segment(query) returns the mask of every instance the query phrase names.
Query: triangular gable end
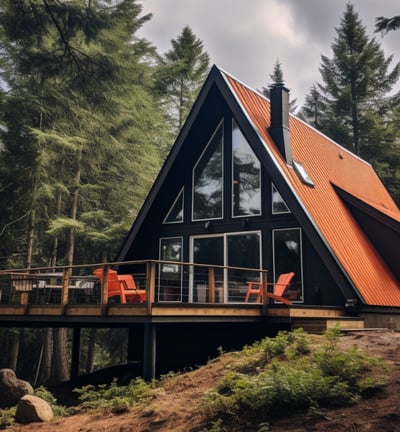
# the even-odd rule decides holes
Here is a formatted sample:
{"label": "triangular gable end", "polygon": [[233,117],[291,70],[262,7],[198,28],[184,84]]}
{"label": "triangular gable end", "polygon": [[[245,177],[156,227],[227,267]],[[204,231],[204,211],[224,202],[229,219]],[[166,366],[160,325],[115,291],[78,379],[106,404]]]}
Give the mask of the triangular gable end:
{"label": "triangular gable end", "polygon": [[[167,192],[163,185],[167,178],[171,178],[170,172],[179,160],[182,166],[182,155],[198,154],[190,159],[191,163],[198,159],[201,149],[194,147],[190,148],[190,134],[194,135],[192,128],[202,132],[198,125],[203,120],[202,126],[209,127],[209,136],[216,128],[222,117],[209,117],[212,121],[210,125],[205,124],[204,106],[210,94],[217,92],[225,107],[237,124],[238,128],[249,143],[262,166],[302,229],[345,299],[356,299],[360,302],[372,305],[400,305],[400,296],[396,297],[394,286],[388,299],[381,299],[369,290],[362,289],[366,279],[353,272],[340,248],[343,236],[338,235],[329,219],[337,215],[330,205],[341,205],[339,201],[333,202],[327,184],[333,192],[329,169],[312,160],[319,148],[326,153],[339,152],[340,147],[294,117],[290,115],[290,123],[293,157],[293,163],[286,162],[268,132],[270,113],[270,103],[261,95],[244,85],[228,74],[213,66],[207,79],[139,214],[117,258],[118,262],[129,259],[129,252],[146,219],[152,217],[152,212],[159,211],[153,207],[160,191]],[[368,249],[368,240],[361,237],[353,222],[347,218],[343,226],[352,237],[354,242],[361,240]],[[346,154],[339,159],[346,161],[341,164],[353,164],[363,175],[368,176],[371,169]],[[304,181],[293,167],[295,163],[303,167],[312,183]],[[177,194],[184,181],[178,168],[175,176],[177,180],[174,185]],[[372,267],[374,263],[383,268],[378,262],[379,258],[376,254],[370,254]],[[247,230],[251,227],[251,219],[242,222],[242,227]],[[173,206],[173,199],[164,210],[164,216]],[[141,256],[142,259],[157,258],[152,254]],[[185,214],[191,219],[191,209],[185,208]],[[147,243],[148,239],[140,238],[139,244]],[[396,284],[387,276],[384,281]],[[205,219],[205,226],[210,227],[209,222]],[[213,110],[213,106],[208,105],[207,110]],[[377,190],[383,186],[377,183]],[[193,192],[185,189],[189,195]],[[272,187],[268,194],[272,195]],[[355,254],[361,253],[355,249]],[[214,112],[219,113],[216,107]]]}

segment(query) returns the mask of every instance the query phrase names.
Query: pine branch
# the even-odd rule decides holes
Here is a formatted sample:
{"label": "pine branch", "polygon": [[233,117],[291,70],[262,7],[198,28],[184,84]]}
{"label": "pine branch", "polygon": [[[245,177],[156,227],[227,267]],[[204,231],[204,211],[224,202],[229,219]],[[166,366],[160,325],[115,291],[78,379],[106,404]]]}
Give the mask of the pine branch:
{"label": "pine branch", "polygon": [[0,237],[2,236],[8,227],[18,222],[29,215],[31,212],[31,210],[29,210],[29,211],[20,217],[16,219],[15,220],[10,222],[5,225],[4,226],[0,232]]}

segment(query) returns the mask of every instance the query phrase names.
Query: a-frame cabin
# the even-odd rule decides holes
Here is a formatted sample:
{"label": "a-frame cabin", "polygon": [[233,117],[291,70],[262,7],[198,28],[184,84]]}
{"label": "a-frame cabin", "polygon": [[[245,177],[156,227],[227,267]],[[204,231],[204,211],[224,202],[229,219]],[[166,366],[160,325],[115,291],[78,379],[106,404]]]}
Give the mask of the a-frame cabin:
{"label": "a-frame cabin", "polygon": [[[282,85],[272,86],[269,100],[214,65],[166,161],[120,251],[117,261],[153,259],[267,269],[269,282],[275,281],[280,274],[293,271],[291,299],[294,304],[305,305],[353,307],[356,313],[369,318],[371,326],[375,324],[377,315],[397,315],[400,304],[400,211],[370,165],[324,135],[289,113],[288,90]],[[159,270],[172,276],[176,271],[176,285],[167,289],[160,286],[157,301],[196,302],[202,274],[193,274],[185,278],[180,267],[169,264]],[[221,297],[222,302],[239,301],[225,284],[225,291]],[[220,276],[223,280],[228,275],[222,271]]]}

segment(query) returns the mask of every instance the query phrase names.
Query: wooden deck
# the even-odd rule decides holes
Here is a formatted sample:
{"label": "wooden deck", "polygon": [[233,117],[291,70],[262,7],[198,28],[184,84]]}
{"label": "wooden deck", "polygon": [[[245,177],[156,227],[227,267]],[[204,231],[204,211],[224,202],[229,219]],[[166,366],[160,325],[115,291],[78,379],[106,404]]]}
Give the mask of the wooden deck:
{"label": "wooden deck", "polygon": [[[267,335],[270,328],[303,328],[307,331],[322,332],[328,328],[338,326],[343,329],[354,329],[363,328],[363,319],[348,316],[342,308],[335,307],[307,306],[297,302],[290,306],[274,303],[264,294],[261,303],[248,303],[244,302],[246,291],[246,281],[250,278],[262,281],[263,293],[270,288],[267,272],[259,269],[243,269],[160,261],[137,261],[128,263],[102,263],[103,275],[96,288],[93,270],[101,265],[63,267],[54,269],[44,268],[0,271],[0,327],[61,327],[74,329],[72,352],[71,377],[76,376],[78,368],[81,329],[87,327],[123,327],[135,330],[137,339],[137,328],[143,329],[142,358],[144,378],[153,378],[156,374],[157,329],[162,325],[170,325],[179,338],[179,327],[194,326],[202,334],[202,326],[209,332],[217,328],[225,328],[229,333],[231,326],[255,326]],[[115,303],[108,296],[108,273],[111,268],[116,268],[120,274],[133,274],[139,288],[145,291],[145,301],[141,303]],[[179,270],[180,286],[172,285],[177,279],[161,280],[161,266],[166,266],[170,270]],[[204,273],[201,282],[197,284],[193,277],[195,265]],[[195,286],[205,288],[206,292],[196,296]],[[217,278],[224,276],[223,284]],[[166,301],[173,295],[175,301]]]}
{"label": "wooden deck", "polygon": [[[274,303],[264,295],[261,303],[245,303],[246,280],[250,278],[263,281],[263,293],[270,289],[267,270],[204,265],[151,260],[140,261],[68,267],[24,269],[8,271],[0,270],[0,326],[39,324],[53,326],[114,324],[173,322],[244,322],[255,321],[297,323],[303,320],[325,320],[329,322],[325,327],[337,322],[344,326],[350,325],[361,326],[361,321],[347,317],[342,308],[330,307],[306,306],[299,302],[289,306]],[[111,302],[108,296],[108,282],[107,275],[111,268],[117,268],[119,273],[132,272],[139,288],[146,291],[146,300],[142,303],[130,303],[122,304]],[[171,281],[160,282],[161,265],[178,270],[180,275],[186,274],[186,280],[182,277],[178,288],[180,297],[174,301],[162,300],[162,290],[170,289]],[[195,282],[191,276],[195,267],[203,271],[207,291],[202,300],[195,299],[192,293]],[[218,298],[218,272],[227,274],[234,270],[234,277],[224,279],[224,299]],[[103,278],[98,281],[93,275],[93,270],[100,267],[103,269]],[[84,299],[76,299],[76,294],[82,291],[86,294]],[[99,282],[97,294],[93,294],[93,284]],[[55,301],[52,295],[57,294]]]}
{"label": "wooden deck", "polygon": [[261,304],[240,304],[232,305],[198,304],[194,305],[186,304],[161,304],[153,303],[149,314],[147,305],[109,305],[105,308],[97,305],[68,305],[64,307],[48,305],[43,306],[27,305],[0,305],[0,326],[5,327],[29,325],[57,326],[96,325],[146,323],[211,322],[264,322],[293,324],[297,328],[301,322],[309,323],[313,320],[319,323],[322,330],[337,325],[342,328],[363,328],[363,322],[360,318],[347,316],[341,308],[329,307],[309,307],[301,305],[289,306],[265,306]]}

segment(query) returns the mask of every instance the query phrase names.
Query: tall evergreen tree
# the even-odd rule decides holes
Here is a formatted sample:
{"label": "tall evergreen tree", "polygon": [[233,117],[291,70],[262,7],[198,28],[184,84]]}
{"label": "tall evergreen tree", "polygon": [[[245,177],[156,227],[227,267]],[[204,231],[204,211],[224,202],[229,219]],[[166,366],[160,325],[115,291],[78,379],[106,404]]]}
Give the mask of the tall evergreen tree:
{"label": "tall evergreen tree", "polygon": [[210,65],[210,61],[208,53],[204,49],[203,42],[197,37],[187,25],[177,38],[171,40],[172,47],[165,55],[160,58],[158,72],[156,76],[157,87],[158,91],[166,106],[168,113],[168,120],[171,125],[171,129],[174,135],[180,130],[197,95],[204,81]]}
{"label": "tall evergreen tree", "polygon": [[[1,99],[1,149],[0,158],[2,211],[0,215],[0,256],[15,256],[14,261],[2,262],[4,266],[28,266],[42,264],[68,264],[111,259],[135,216],[159,167],[159,146],[163,138],[158,107],[152,92],[151,68],[146,59],[154,53],[149,43],[136,37],[135,33],[150,17],[140,17],[141,7],[133,0],[110,1],[103,0],[50,2],[46,0],[33,0],[26,2],[0,0],[0,23],[3,31],[0,37],[0,75],[8,90]],[[67,331],[60,329],[43,339],[43,358],[47,365],[51,356],[58,381],[68,379],[67,356]],[[53,353],[48,352],[50,336],[53,338]],[[50,376],[42,372],[46,380]]]}
{"label": "tall evergreen tree", "polygon": [[[373,113],[383,119],[386,117],[389,108],[387,95],[398,79],[400,71],[400,66],[398,62],[390,72],[389,66],[394,56],[386,58],[382,48],[374,38],[369,39],[366,31],[352,5],[347,3],[345,12],[337,31],[337,35],[332,45],[333,57],[321,56],[322,60],[320,70],[324,84],[323,91],[335,120],[334,127],[327,131],[333,139],[337,139],[336,124],[342,123],[347,133],[346,140],[341,143],[363,157],[367,151],[367,147],[372,144],[369,141],[368,119]],[[343,139],[343,135],[338,138]]]}
{"label": "tall evergreen tree", "polygon": [[320,71],[323,83],[313,87],[305,102],[302,112],[302,116],[336,141],[372,163],[393,196],[399,201],[398,188],[393,187],[393,179],[397,178],[400,171],[397,154],[399,153],[399,133],[395,131],[393,119],[396,97],[389,95],[400,74],[400,64],[398,63],[390,70],[393,55],[386,58],[382,49],[376,40],[368,37],[366,31],[352,5],[348,4],[337,30],[337,35],[332,45],[333,58],[322,55]]}
{"label": "tall evergreen tree", "polygon": [[305,102],[298,115],[301,118],[316,128],[321,130],[325,128],[324,125],[326,119],[323,114],[327,111],[325,100],[321,92],[317,83],[314,83],[311,88],[309,93],[305,96]]}
{"label": "tall evergreen tree", "polygon": [[[278,58],[273,67],[273,71],[269,76],[271,80],[271,84],[280,84],[285,83],[283,70],[280,62]],[[296,111],[297,107],[297,99],[291,99],[289,103],[290,105],[290,112],[294,113]],[[261,92],[262,94],[268,98],[270,97],[269,87],[262,87]]]}
{"label": "tall evergreen tree", "polygon": [[[0,17],[4,32],[0,42],[3,54],[2,77],[10,88],[3,104],[3,157],[12,164],[4,164],[6,177],[3,185],[13,184],[13,192],[20,190],[17,201],[10,193],[7,207],[11,211],[2,222],[3,226],[14,220],[18,221],[10,232],[10,238],[19,239],[13,253],[22,253],[25,246],[26,264],[30,264],[32,254],[38,264],[58,261],[54,251],[52,260],[49,252],[57,249],[59,262],[71,263],[79,240],[79,259],[97,260],[111,258],[139,208],[159,166],[159,141],[162,137],[161,121],[151,88],[151,70],[145,59],[153,52],[148,42],[136,38],[135,33],[150,16],[140,17],[141,7],[133,0],[123,0],[110,5],[108,1],[75,1],[51,3],[45,1],[15,2],[3,0],[0,4],[2,13]],[[29,233],[28,240],[17,235],[17,229]],[[94,248],[100,252],[97,256],[84,250]]]}

